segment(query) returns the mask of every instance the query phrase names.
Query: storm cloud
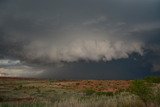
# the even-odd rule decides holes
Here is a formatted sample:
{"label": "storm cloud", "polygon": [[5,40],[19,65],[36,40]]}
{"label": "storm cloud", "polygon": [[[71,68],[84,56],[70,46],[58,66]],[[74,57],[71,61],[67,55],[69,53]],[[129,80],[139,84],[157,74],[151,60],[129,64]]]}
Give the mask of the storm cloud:
{"label": "storm cloud", "polygon": [[[70,1],[49,0],[45,1],[41,0],[29,0],[25,1],[19,0],[4,0],[6,1],[0,0],[0,52],[1,64],[8,64],[14,66],[20,66],[15,64],[16,63],[25,62],[21,65],[30,67],[35,69],[35,65],[41,65],[44,72],[46,69],[47,76],[52,72],[56,71],[65,70],[69,68],[68,64],[73,66],[75,62],[76,63],[80,63],[84,61],[84,66],[86,62],[95,62],[100,63],[101,61],[105,63],[111,61],[117,61],[121,60],[126,59],[130,60],[135,54],[140,56],[146,62],[141,63],[142,67],[147,68],[147,71],[159,71],[159,56],[160,52],[155,50],[160,48],[160,36],[160,17],[159,13],[160,7],[160,0],[123,0],[119,1],[113,0],[68,0]],[[21,62],[10,62],[11,59],[17,60]],[[138,72],[140,67],[136,67]],[[147,65],[151,65],[148,67],[143,67]],[[64,66],[58,67],[59,64]],[[4,70],[3,66],[0,70]],[[23,67],[26,71],[27,68]]]}

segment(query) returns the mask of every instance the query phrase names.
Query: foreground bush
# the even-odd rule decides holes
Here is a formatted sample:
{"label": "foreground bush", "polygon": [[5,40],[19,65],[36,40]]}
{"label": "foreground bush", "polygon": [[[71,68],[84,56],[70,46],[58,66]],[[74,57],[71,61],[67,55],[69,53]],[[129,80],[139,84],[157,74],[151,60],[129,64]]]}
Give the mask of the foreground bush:
{"label": "foreground bush", "polygon": [[160,83],[160,76],[151,76],[144,78],[145,81],[151,83]]}
{"label": "foreground bush", "polygon": [[151,101],[152,99],[152,90],[151,89],[144,81],[140,80],[137,80],[133,81],[133,82],[130,87],[130,92],[138,96],[139,96],[140,99],[145,103],[146,107],[147,107],[147,103]]}
{"label": "foreground bush", "polygon": [[97,92],[91,89],[88,89],[84,90],[85,95],[89,96],[95,94],[93,93]]}

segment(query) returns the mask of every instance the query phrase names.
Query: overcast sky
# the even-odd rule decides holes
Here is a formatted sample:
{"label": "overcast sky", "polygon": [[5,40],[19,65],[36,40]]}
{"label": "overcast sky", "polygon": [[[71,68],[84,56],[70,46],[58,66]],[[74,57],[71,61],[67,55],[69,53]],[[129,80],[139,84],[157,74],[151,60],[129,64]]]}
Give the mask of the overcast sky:
{"label": "overcast sky", "polygon": [[160,75],[160,0],[44,0],[0,0],[0,76],[12,76],[33,77],[63,79],[135,79],[150,75]]}

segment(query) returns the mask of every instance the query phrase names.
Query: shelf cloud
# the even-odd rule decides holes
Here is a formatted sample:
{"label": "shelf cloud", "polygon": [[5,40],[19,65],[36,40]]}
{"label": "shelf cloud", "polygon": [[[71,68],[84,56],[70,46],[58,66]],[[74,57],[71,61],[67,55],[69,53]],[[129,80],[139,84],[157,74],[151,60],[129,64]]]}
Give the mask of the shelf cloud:
{"label": "shelf cloud", "polygon": [[136,42],[126,43],[122,41],[110,42],[111,41],[99,40],[76,40],[74,41],[67,44],[69,45],[55,46],[53,42],[53,45],[52,43],[48,45],[46,42],[33,42],[31,45],[27,46],[27,50],[26,52],[27,58],[34,59],[39,59],[44,57],[45,58],[49,61],[58,62],[62,61],[67,62],[73,62],[81,60],[89,61],[87,60],[94,61],[109,61],[113,59],[115,59],[128,58],[130,54],[135,53],[137,53],[141,55],[143,54],[143,43]]}
{"label": "shelf cloud", "polygon": [[[0,68],[3,74],[12,70],[4,67],[18,66],[13,72],[19,69],[20,73],[22,69],[18,67],[24,65],[22,67],[27,73],[30,68],[38,69],[39,68],[45,68],[45,73],[49,74],[53,71],[57,71],[64,70],[68,71],[67,67],[73,66],[77,69],[74,65],[78,63],[78,68],[81,64],[83,62],[85,69],[86,62],[91,64],[95,62],[99,64],[102,62],[106,64],[111,63],[115,66],[120,66],[115,63],[119,61],[124,64],[123,60],[129,63],[130,66],[134,66],[136,71],[145,71],[150,73],[152,71],[159,71],[160,49],[160,16],[159,12],[160,8],[160,0],[123,0],[119,1],[113,0],[68,0],[70,1],[62,0],[63,1],[55,0],[29,0],[25,1],[19,0],[0,0]],[[115,69],[112,65],[107,68],[103,67],[106,69],[118,71],[128,71],[131,69]],[[55,67],[58,65],[67,65],[65,66]],[[23,67],[25,66],[29,66],[31,68]]]}

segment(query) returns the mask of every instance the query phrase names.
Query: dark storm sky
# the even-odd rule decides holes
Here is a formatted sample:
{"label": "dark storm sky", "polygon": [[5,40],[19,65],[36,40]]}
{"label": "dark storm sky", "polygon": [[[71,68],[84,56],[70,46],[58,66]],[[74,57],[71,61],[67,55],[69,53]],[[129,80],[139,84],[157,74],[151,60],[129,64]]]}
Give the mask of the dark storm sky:
{"label": "dark storm sky", "polygon": [[160,75],[160,4],[160,0],[44,0],[0,0],[0,76],[11,76],[34,77],[48,78],[65,79],[135,79],[150,75]]}

